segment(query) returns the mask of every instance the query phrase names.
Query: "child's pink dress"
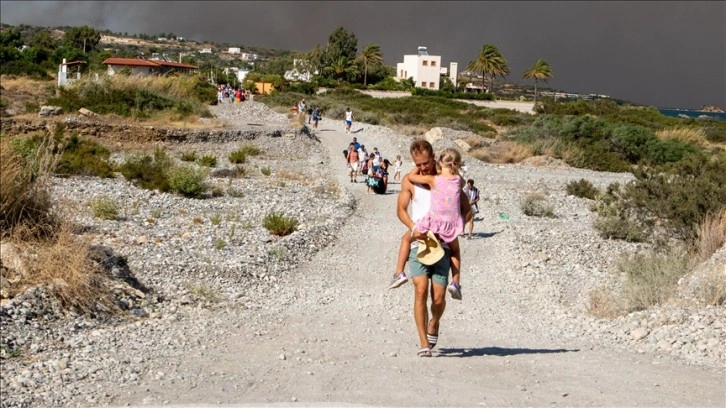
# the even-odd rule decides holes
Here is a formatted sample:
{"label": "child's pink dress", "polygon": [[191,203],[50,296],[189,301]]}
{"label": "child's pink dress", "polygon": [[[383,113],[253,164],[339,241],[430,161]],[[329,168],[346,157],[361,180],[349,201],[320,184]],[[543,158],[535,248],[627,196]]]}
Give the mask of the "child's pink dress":
{"label": "child's pink dress", "polygon": [[435,176],[435,184],[431,190],[430,207],[429,211],[426,215],[416,222],[416,229],[420,232],[425,232],[430,230],[436,234],[440,240],[447,243],[451,243],[460,235],[463,230],[463,223],[460,210],[461,182],[461,177],[447,178],[443,176]]}

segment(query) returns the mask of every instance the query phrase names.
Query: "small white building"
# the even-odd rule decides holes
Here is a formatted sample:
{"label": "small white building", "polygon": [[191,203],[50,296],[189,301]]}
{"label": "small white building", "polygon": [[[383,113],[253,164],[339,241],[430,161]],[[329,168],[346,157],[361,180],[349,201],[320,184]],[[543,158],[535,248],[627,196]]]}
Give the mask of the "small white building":
{"label": "small white building", "polygon": [[198,52],[201,54],[210,54],[212,53],[212,49],[210,48],[203,48]]}
{"label": "small white building", "polygon": [[431,55],[428,54],[427,47],[419,45],[417,54],[404,55],[404,61],[396,65],[396,75],[395,80],[401,81],[412,77],[416,88],[417,87],[435,90],[439,90],[439,82],[441,74],[447,75],[447,70],[453,82],[456,83],[457,67],[458,63],[452,62],[449,70],[444,67],[441,67],[441,56]]}
{"label": "small white building", "polygon": [[[87,64],[85,61],[78,61],[66,62],[66,59],[64,57],[62,64],[59,65],[58,78],[58,87],[63,86],[71,83],[81,78],[81,74],[80,72],[81,66]],[[70,74],[69,67],[77,67],[74,79]]]}
{"label": "small white building", "polygon": [[225,75],[231,74],[229,73],[234,74],[239,82],[244,82],[246,75],[251,71],[247,70],[244,70],[237,67],[229,67],[222,70]]}
{"label": "small white building", "polygon": [[259,55],[254,53],[243,53],[242,52],[241,57],[243,60],[252,61],[257,60],[259,57]]}
{"label": "small white building", "polygon": [[231,54],[240,54],[241,52],[241,48],[237,47],[231,47],[228,49],[228,53]]}
{"label": "small white building", "polygon": [[314,75],[318,75],[319,73],[317,70],[313,71],[309,62],[309,61],[297,59],[294,59],[293,64],[293,69],[285,72],[284,78],[290,81],[300,81],[309,82]]}

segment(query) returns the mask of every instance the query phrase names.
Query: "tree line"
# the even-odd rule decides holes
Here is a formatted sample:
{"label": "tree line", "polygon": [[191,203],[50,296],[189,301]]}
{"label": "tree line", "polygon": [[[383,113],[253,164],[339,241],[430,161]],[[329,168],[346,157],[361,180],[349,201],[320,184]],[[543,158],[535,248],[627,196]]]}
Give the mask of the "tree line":
{"label": "tree line", "polygon": [[[363,45],[359,53],[357,36],[341,26],[335,29],[329,36],[325,45],[316,44],[309,52],[284,52],[277,56],[251,64],[240,61],[233,62],[252,72],[254,79],[267,78],[283,89],[293,85],[283,79],[285,73],[293,68],[296,59],[298,71],[312,73],[312,86],[336,87],[345,84],[367,87],[372,84],[384,88],[412,89],[415,85],[409,77],[397,82],[393,79],[396,75],[395,68],[384,64],[384,56],[380,45],[373,43]],[[88,26],[66,27],[62,38],[55,38],[48,29],[24,30],[26,35],[17,27],[6,28],[0,31],[0,74],[26,75],[40,79],[50,79],[48,72],[54,72],[62,60],[87,62],[89,71],[104,71],[103,60],[113,56],[134,57],[125,51],[116,56],[110,51],[99,49],[101,34],[110,32],[98,30]],[[492,94],[495,79],[500,78],[504,80],[511,73],[507,61],[495,45],[486,43],[473,60],[468,63],[467,70],[482,75],[482,89]],[[219,82],[236,82],[232,74],[222,73],[222,65],[231,63],[217,57],[198,54],[182,53],[184,62],[199,66],[203,70],[216,71],[214,77]],[[547,61],[540,58],[522,74],[522,78],[534,80],[536,104],[538,81],[546,82],[553,76],[552,69]],[[442,76],[440,85],[441,91],[456,92],[448,77]],[[132,34],[133,38],[152,39],[156,37],[144,34]],[[160,37],[177,38],[175,33],[160,33]]]}

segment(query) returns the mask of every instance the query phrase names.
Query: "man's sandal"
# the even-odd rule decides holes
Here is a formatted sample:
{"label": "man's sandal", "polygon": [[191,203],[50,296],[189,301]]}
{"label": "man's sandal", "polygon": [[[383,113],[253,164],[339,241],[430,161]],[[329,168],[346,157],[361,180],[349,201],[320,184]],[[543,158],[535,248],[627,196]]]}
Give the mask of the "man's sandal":
{"label": "man's sandal", "polygon": [[428,347],[424,347],[426,348],[422,348],[417,352],[417,356],[420,357],[432,357],[432,353],[430,348]]}
{"label": "man's sandal", "polygon": [[[428,330],[426,336],[429,344],[429,348],[433,349],[436,345],[438,341],[438,327],[435,334],[428,333]],[[429,325],[429,329],[431,327],[430,323]]]}
{"label": "man's sandal", "polygon": [[438,339],[438,335],[434,335],[430,334],[427,333],[426,337],[429,344],[429,348],[432,349],[436,346]]}

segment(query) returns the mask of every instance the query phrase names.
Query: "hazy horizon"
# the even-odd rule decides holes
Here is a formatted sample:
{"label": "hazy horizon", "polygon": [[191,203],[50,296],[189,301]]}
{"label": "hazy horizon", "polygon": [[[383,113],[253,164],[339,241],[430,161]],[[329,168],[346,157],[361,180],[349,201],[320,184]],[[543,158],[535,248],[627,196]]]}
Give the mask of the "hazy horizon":
{"label": "hazy horizon", "polygon": [[608,95],[613,98],[664,108],[696,109],[707,104],[726,108],[726,2],[698,1],[623,2],[567,1],[552,2],[456,1],[407,2],[403,1],[370,2],[294,1],[242,2],[211,1],[203,2],[118,1],[112,2],[82,1],[1,1],[0,7],[1,22],[13,25],[25,24],[45,27],[86,25],[119,33],[156,34],[168,31],[195,41],[227,42],[234,45],[307,52],[317,44],[324,45],[330,34],[340,25],[357,36],[359,51],[367,43],[380,44],[386,64],[394,66],[407,54],[415,54],[417,45],[427,46],[431,55],[442,55],[442,66],[457,61],[461,72],[485,44],[495,44],[508,62],[511,70],[507,82],[532,85],[533,81],[522,79],[522,73],[541,57],[551,65],[554,77],[542,86],[573,93]]}

